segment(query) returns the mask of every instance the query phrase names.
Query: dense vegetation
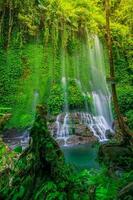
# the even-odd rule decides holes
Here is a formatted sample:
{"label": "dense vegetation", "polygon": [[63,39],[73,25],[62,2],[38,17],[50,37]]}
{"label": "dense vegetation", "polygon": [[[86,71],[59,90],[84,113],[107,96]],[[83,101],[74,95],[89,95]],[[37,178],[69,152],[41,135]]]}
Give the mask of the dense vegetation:
{"label": "dense vegetation", "polygon": [[[89,73],[86,75],[88,68],[87,50],[88,36],[90,41],[93,35],[98,35],[103,44],[105,53],[107,80],[109,75],[105,25],[105,17],[104,2],[101,0],[4,0],[0,0],[0,106],[0,117],[7,113],[11,113],[12,117],[7,124],[7,128],[16,127],[22,128],[30,126],[34,123],[33,127],[30,133],[33,140],[27,151],[22,153],[19,148],[12,152],[0,139],[0,178],[0,198],[15,200],[23,199],[52,200],[56,199],[59,200],[113,200],[117,199],[128,200],[132,199],[132,193],[121,197],[120,191],[133,180],[132,166],[127,165],[132,162],[131,154],[118,159],[125,164],[123,171],[119,171],[119,167],[121,168],[122,163],[115,168],[113,163],[103,161],[100,171],[94,170],[90,171],[88,170],[82,171],[77,174],[75,170],[65,164],[63,156],[47,130],[46,121],[44,121],[37,115],[35,121],[35,115],[36,105],[39,103],[47,105],[49,114],[56,115],[63,111],[64,99],[61,79],[64,73],[62,69],[66,66],[65,74],[68,79],[68,100],[71,110],[83,110],[84,97],[90,106],[92,100],[89,94],[90,88],[88,83]],[[125,120],[131,131],[133,130],[133,74],[132,51],[132,40],[131,36],[133,23],[132,18],[132,0],[111,0],[111,29],[113,45],[113,53],[116,77],[117,89],[120,107],[121,112]],[[83,90],[85,95],[83,95],[81,88],[77,86],[75,78],[80,78],[84,84]],[[4,126],[0,125],[0,135]],[[85,69],[80,71],[81,67]]]}
{"label": "dense vegetation", "polygon": [[[87,35],[98,34],[100,38],[104,41],[105,31],[105,26],[104,7],[102,1],[63,1],[27,1],[23,2],[11,0],[13,1],[1,1],[0,8],[0,14],[1,18],[0,25],[0,31],[1,35],[0,40],[1,46],[0,53],[1,57],[0,64],[1,75],[0,86],[0,108],[7,107],[11,108],[13,114],[13,118],[10,122],[10,126],[28,126],[33,120],[33,114],[35,111],[35,106],[36,102],[46,103],[49,95],[53,95],[53,91],[56,85],[60,85],[62,70],[62,58],[65,48],[66,60],[64,61],[67,66],[67,76],[73,79],[75,78],[74,71],[75,67],[73,62],[76,58],[79,68],[84,66],[84,71],[87,70],[85,48],[86,39]],[[116,72],[116,80],[118,84],[118,90],[121,109],[123,116],[127,117],[130,128],[133,128],[132,119],[132,69],[132,64],[131,60],[132,54],[131,47],[132,43],[131,36],[131,28],[132,24],[131,17],[131,11],[130,0],[118,2],[116,1],[112,1],[111,13],[111,25],[113,40],[113,48]],[[71,85],[69,90],[75,90],[75,100],[70,99],[71,107],[82,106],[82,100],[77,99],[79,91]],[[85,90],[88,90],[88,77],[79,72],[82,80],[84,81]],[[61,96],[57,99],[56,103],[62,109],[61,101],[63,100]],[[48,105],[55,104],[55,100],[51,103],[52,96],[49,96]],[[79,103],[75,106],[75,101]],[[128,104],[129,108],[124,107]],[[58,109],[57,107],[56,114]]]}
{"label": "dense vegetation", "polygon": [[[98,34],[101,39],[104,40],[105,24],[104,10],[102,1],[64,1],[61,0],[57,1],[25,1],[23,2],[11,0],[13,1],[1,1],[0,8],[0,14],[1,18],[0,25],[0,31],[1,35],[0,39],[1,47],[0,52],[1,56],[0,65],[1,75],[0,86],[0,107],[8,107],[12,109],[13,117],[10,123],[10,126],[27,126],[33,119],[33,114],[35,110],[34,106],[35,102],[34,101],[46,103],[49,95],[53,95],[53,90],[49,88],[55,88],[56,84],[60,84],[61,74],[63,49],[65,48],[67,52],[67,76],[71,78],[75,78],[74,71],[75,67],[73,62],[76,58],[78,52],[80,51],[79,66],[86,66],[84,57],[85,45],[82,44],[87,41],[86,40],[87,35]],[[131,11],[130,0],[126,1],[112,1],[111,14],[111,24],[113,40],[113,46],[117,80],[120,104],[123,115],[127,117],[130,128],[132,128],[132,89],[132,65],[131,58],[132,54],[131,47],[132,40],[131,39]],[[75,107],[82,106],[82,100],[78,101],[75,95],[75,100],[70,100],[71,107]],[[88,77],[81,73],[81,78],[84,82],[84,86],[88,88]],[[61,100],[62,102],[62,97],[59,96],[56,103],[62,110]],[[70,90],[73,89],[78,94],[78,90],[71,86]],[[128,109],[122,104],[124,103],[129,105]],[[36,96],[36,92],[38,92],[38,99]],[[58,107],[55,113],[58,113]],[[48,105],[53,104],[51,101]],[[74,105],[76,101],[78,105]],[[49,97],[51,100],[52,96]]]}
{"label": "dense vegetation", "polygon": [[[27,200],[31,199],[40,200],[69,200],[67,199],[76,200],[109,200],[122,199],[124,200],[132,198],[132,184],[130,190],[126,190],[123,195],[122,188],[132,181],[133,175],[132,171],[128,170],[133,167],[128,165],[133,162],[129,160],[132,159],[132,154],[126,154],[122,153],[118,160],[118,154],[112,162],[105,160],[106,165],[105,165],[99,170],[94,170],[90,171],[86,170],[76,173],[75,169],[65,164],[64,158],[62,153],[58,146],[52,137],[51,137],[46,124],[46,111],[42,106],[38,106],[38,109],[36,119],[30,133],[32,140],[28,148],[22,153],[16,149],[15,152],[11,153],[5,150],[6,147],[0,142],[0,153],[4,155],[5,159],[10,158],[8,162],[3,161],[0,170],[5,169],[5,170],[1,172],[0,187],[0,193],[2,199],[10,200],[15,199],[17,200],[22,199]],[[122,166],[125,161],[124,167],[125,167],[124,172],[115,170],[119,167]],[[126,148],[122,148],[123,152],[128,150]],[[116,166],[112,166],[115,159]],[[17,160],[13,162],[13,159]],[[15,163],[14,168],[13,166],[14,162]]]}

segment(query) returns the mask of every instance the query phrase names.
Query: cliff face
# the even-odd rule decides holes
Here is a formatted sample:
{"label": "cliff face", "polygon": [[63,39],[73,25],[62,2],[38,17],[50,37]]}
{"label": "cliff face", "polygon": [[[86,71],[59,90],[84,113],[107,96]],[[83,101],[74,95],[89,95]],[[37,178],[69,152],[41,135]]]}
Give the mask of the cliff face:
{"label": "cliff face", "polygon": [[[96,7],[96,5],[85,1],[81,4],[78,2],[58,1],[28,1],[24,0],[23,2],[19,0],[15,1],[13,0],[0,1],[0,58],[1,56],[0,65],[1,78],[0,83],[0,107],[8,107],[12,109],[13,118],[10,122],[9,126],[25,127],[31,125],[34,120],[35,107],[38,102],[45,103],[47,102],[52,89],[56,87],[61,87],[61,79],[63,67],[62,59],[65,51],[65,62],[67,74],[67,77],[73,80],[76,77],[74,76],[76,63],[72,62],[78,57],[78,66],[86,68],[86,62],[85,53],[83,56],[83,48],[85,52],[85,46],[87,33],[87,29],[90,33],[97,32],[98,28],[98,24],[94,17],[93,13],[90,8]],[[81,98],[78,103],[78,97],[74,99],[69,99],[72,107],[82,106],[83,101]],[[53,109],[56,114],[62,109],[62,96],[55,102],[58,108]],[[79,90],[72,84],[70,84],[70,93],[74,93],[79,97]],[[87,79],[82,73],[82,80],[83,78],[85,88],[87,88]],[[51,113],[51,106],[54,102],[49,101],[49,109]],[[77,105],[73,105],[77,102]]]}

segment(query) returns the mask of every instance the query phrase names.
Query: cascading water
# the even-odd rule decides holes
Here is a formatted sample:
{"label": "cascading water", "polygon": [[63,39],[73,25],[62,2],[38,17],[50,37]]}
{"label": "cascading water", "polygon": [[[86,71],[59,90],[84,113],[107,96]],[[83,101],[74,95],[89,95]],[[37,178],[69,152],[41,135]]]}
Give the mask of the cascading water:
{"label": "cascading water", "polygon": [[[91,90],[87,90],[86,86],[85,88],[84,86],[84,81],[86,81],[81,78],[81,74],[80,71],[86,69],[85,68],[85,67],[82,69],[80,65],[79,64],[79,57],[78,60],[76,55],[74,68],[75,74],[74,73],[74,78],[75,82],[81,93],[81,94],[84,98],[84,112],[78,112],[79,119],[80,123],[85,125],[88,129],[90,129],[94,136],[98,138],[99,141],[106,141],[107,139],[106,133],[109,132],[113,133],[112,127],[113,117],[112,119],[111,102],[111,95],[108,88],[106,80],[105,66],[102,45],[96,35],[93,39],[93,43],[92,47],[90,42],[89,45],[86,49],[83,50],[84,58],[88,59],[87,64],[88,68],[85,73],[87,74],[87,70],[90,74],[88,80],[88,87]],[[64,96],[64,113],[57,116],[56,123],[56,138],[63,138],[66,142],[66,140],[70,135],[71,128],[70,127],[70,121],[71,115],[69,111],[68,97],[67,88],[67,81],[68,81],[66,73],[66,62],[65,53],[63,50],[62,57],[62,84]],[[87,99],[89,96],[89,99],[91,95],[92,101],[91,106],[88,105]]]}
{"label": "cascading water", "polygon": [[86,113],[87,112],[89,112],[88,104],[87,101],[87,97],[86,99],[87,95],[83,90],[81,83],[82,82],[78,79],[75,79],[75,81],[80,90],[81,93],[84,98],[84,104]]}
{"label": "cascading water", "polygon": [[92,108],[94,113],[94,118],[96,122],[99,135],[101,141],[106,140],[106,131],[108,131],[112,132],[112,124],[113,120],[111,108],[111,94],[110,94],[106,80],[105,65],[104,61],[102,45],[101,44],[98,37],[96,35],[94,38],[94,43],[93,47],[90,47],[89,50],[90,69],[91,73],[91,83],[92,93],[93,103]]}
{"label": "cascading water", "polygon": [[61,128],[61,133],[62,137],[66,138],[69,137],[69,115],[70,114],[66,113],[64,118],[64,122],[62,127]]}
{"label": "cascading water", "polygon": [[109,132],[113,132],[112,128],[112,124],[113,120],[111,108],[111,95],[108,88],[106,81],[105,65],[104,61],[103,52],[102,46],[97,36],[96,37],[95,35],[93,43],[94,42],[93,46],[89,46],[88,50],[89,54],[89,68],[91,72],[90,81],[91,88],[92,92],[92,96],[93,102],[91,106],[91,110],[94,111],[90,114],[86,113],[81,113],[81,119],[82,123],[86,124],[87,127],[91,129],[93,133],[99,140],[100,141],[106,141],[107,139],[106,133]]}
{"label": "cascading water", "polygon": [[67,81],[66,76],[65,65],[66,67],[65,60],[65,53],[63,50],[62,55],[62,79],[61,81],[63,89],[64,95],[64,113],[65,113],[63,122],[62,124],[60,120],[61,116],[62,115],[58,115],[56,120],[57,130],[56,136],[59,140],[59,138],[64,138],[64,141],[66,141],[69,136],[69,109],[68,102],[67,87]]}

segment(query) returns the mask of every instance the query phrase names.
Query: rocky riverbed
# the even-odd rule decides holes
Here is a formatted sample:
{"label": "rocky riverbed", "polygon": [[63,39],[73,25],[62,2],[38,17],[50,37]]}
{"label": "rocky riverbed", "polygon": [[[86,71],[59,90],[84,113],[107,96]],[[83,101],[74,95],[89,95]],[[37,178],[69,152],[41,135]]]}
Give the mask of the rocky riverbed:
{"label": "rocky riverbed", "polygon": [[[89,128],[89,117],[91,118],[90,120],[92,120],[91,115],[90,115],[86,113],[79,113],[73,112],[75,113],[69,113],[69,121],[64,124],[65,114],[63,113],[55,117],[51,116],[48,119],[48,127],[52,135],[56,140],[60,146],[69,145],[86,144],[90,143],[94,143],[98,141],[98,137],[94,134],[94,132],[90,126]],[[113,135],[111,131],[107,129],[105,134],[106,134],[107,139],[110,139]],[[99,134],[98,131],[96,124],[93,124],[93,127],[96,131],[97,129],[97,134]],[[66,129],[70,130],[69,131],[69,135],[67,135],[67,131]],[[94,127],[95,125],[95,129]]]}
{"label": "rocky riverbed", "polygon": [[[69,119],[69,124],[67,124],[69,132],[69,135],[61,135],[58,133],[62,126],[63,126],[65,114],[62,113],[60,116],[60,127],[59,124],[57,122],[57,116],[49,116],[47,119],[48,128],[50,132],[52,137],[54,137],[57,142],[59,145],[60,146],[71,146],[81,144],[87,144],[94,143],[98,142],[98,138],[96,137],[92,131],[92,129],[84,123],[83,122],[79,113],[70,113],[69,115],[70,121]],[[13,128],[13,129],[6,130],[4,133],[3,139],[5,143],[9,144],[10,147],[13,148],[16,146],[21,146],[24,148],[26,148],[28,146],[29,142],[29,134],[30,128],[22,129],[17,129]],[[109,129],[108,131],[107,129],[106,134],[106,135],[109,140],[111,136],[112,138],[112,134]]]}

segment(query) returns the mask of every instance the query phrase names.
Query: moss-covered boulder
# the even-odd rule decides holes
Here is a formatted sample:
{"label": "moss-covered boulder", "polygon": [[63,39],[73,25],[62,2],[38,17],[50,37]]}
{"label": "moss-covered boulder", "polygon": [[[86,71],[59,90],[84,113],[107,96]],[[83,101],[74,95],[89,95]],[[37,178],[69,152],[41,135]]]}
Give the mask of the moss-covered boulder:
{"label": "moss-covered boulder", "polygon": [[115,144],[102,144],[99,149],[99,160],[109,167],[110,168],[114,170],[121,168],[124,169],[129,170],[133,168],[133,150],[131,146],[124,146],[123,144],[119,144],[113,143]]}

